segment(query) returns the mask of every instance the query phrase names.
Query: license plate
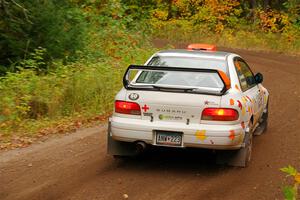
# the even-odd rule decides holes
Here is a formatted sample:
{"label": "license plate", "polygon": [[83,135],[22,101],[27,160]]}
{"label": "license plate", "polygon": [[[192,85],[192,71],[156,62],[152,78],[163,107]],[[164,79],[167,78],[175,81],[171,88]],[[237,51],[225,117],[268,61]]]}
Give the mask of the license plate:
{"label": "license plate", "polygon": [[182,133],[180,132],[176,132],[160,131],[156,131],[156,144],[159,145],[164,145],[177,146],[181,146],[182,142]]}

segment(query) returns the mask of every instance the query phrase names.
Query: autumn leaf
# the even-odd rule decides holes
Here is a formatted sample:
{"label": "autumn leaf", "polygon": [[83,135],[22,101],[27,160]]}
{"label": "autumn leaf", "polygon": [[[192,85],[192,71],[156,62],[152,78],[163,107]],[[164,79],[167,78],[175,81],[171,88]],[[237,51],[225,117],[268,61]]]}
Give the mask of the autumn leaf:
{"label": "autumn leaf", "polygon": [[288,174],[288,176],[296,176],[297,172],[297,170],[293,167],[289,165],[290,166],[282,168],[279,170]]}

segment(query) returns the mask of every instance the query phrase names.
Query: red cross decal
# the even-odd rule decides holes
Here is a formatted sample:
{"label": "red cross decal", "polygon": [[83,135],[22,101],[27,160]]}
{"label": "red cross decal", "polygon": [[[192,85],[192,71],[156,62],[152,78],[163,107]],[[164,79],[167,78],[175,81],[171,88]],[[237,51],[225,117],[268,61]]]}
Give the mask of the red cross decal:
{"label": "red cross decal", "polygon": [[144,111],[145,112],[147,112],[150,108],[145,104],[142,108]]}

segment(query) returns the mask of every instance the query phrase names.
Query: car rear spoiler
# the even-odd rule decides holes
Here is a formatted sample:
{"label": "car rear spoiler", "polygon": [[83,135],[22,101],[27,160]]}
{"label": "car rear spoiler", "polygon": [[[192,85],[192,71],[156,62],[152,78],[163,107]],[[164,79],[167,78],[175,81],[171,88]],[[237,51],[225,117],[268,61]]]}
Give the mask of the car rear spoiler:
{"label": "car rear spoiler", "polygon": [[[217,73],[222,81],[224,86],[221,91],[219,95],[223,95],[231,86],[230,84],[230,80],[227,75],[223,71],[212,69],[191,68],[177,67],[154,66],[137,65],[130,65],[127,69],[123,77],[123,86],[128,90],[146,90],[146,89],[141,87],[142,88],[132,87],[130,86],[129,75],[128,71],[129,72],[131,70],[142,70],[161,71],[173,71],[192,72],[200,72],[213,73]],[[148,88],[147,88],[148,91],[150,89]],[[212,93],[207,93],[210,94]]]}

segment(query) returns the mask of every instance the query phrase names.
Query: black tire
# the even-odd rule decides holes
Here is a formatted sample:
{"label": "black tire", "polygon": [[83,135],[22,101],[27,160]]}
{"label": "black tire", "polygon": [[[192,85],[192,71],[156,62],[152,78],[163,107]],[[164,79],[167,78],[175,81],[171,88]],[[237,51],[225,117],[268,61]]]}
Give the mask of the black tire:
{"label": "black tire", "polygon": [[253,141],[253,136],[252,131],[247,134],[246,134],[245,138],[244,142],[245,140],[245,147],[244,147],[238,151],[246,151],[245,156],[246,157],[241,159],[245,159],[245,166],[243,167],[247,167],[248,166],[250,162],[252,157]]}
{"label": "black tire", "polygon": [[255,136],[263,135],[262,134],[267,132],[268,126],[268,103],[266,106],[266,109],[262,115],[260,124],[259,125],[256,129],[254,133]]}
{"label": "black tire", "polygon": [[266,107],[266,111],[264,112],[262,116],[263,122],[262,123],[263,129],[262,133],[266,133],[268,128],[268,117],[269,113],[268,115],[269,111],[269,107],[268,109],[269,106],[269,102]]}
{"label": "black tire", "polygon": [[245,135],[244,142],[245,146],[240,149],[237,155],[238,157],[238,161],[239,159],[241,163],[243,163],[242,167],[246,167],[248,166],[250,162],[252,157],[253,141],[253,125],[252,121],[250,121],[248,126],[249,130]]}
{"label": "black tire", "polygon": [[117,155],[113,155],[113,158],[116,160],[118,160],[122,161],[127,159],[129,157],[127,156]]}
{"label": "black tire", "polygon": [[249,122],[249,130],[245,135],[244,141],[244,145],[241,149],[237,150],[234,150],[222,151],[217,154],[217,164],[226,164],[230,166],[241,167],[247,167],[251,161],[253,144],[253,123],[251,122]]}

